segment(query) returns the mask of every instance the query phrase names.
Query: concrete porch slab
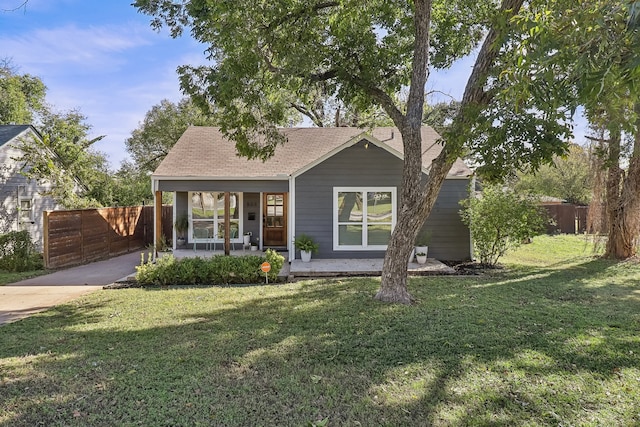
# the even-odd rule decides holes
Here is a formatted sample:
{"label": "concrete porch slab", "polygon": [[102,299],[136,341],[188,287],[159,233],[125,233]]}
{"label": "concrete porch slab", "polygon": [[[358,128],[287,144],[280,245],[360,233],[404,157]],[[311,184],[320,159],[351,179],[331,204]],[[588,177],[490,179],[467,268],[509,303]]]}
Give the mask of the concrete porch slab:
{"label": "concrete porch slab", "polygon": [[[290,275],[293,277],[316,277],[339,276],[380,276],[382,269],[383,259],[313,259],[307,263],[297,259],[291,262],[290,269]],[[455,270],[437,260],[429,257],[424,265],[413,262],[408,264],[408,271],[409,275],[441,275],[454,274]]]}

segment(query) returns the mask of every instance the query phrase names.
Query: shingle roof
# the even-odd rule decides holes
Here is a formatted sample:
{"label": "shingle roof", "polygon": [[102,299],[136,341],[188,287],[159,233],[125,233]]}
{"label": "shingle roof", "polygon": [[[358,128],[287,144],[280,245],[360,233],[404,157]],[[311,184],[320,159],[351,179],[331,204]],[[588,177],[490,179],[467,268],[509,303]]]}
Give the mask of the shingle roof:
{"label": "shingle roof", "polygon": [[32,127],[31,125],[0,125],[0,147],[13,139],[26,130]]}
{"label": "shingle roof", "polygon": [[[153,174],[155,178],[230,179],[283,179],[326,156],[357,137],[367,135],[373,143],[395,151],[401,155],[403,151],[402,139],[399,131],[392,127],[375,128],[370,132],[359,128],[349,127],[321,128],[281,128],[288,141],[277,147],[273,156],[266,161],[246,159],[237,155],[234,143],[224,137],[217,127],[192,127],[186,130]],[[423,167],[428,168],[442,148],[436,142],[439,136],[431,127],[422,127]],[[472,171],[459,159],[451,169],[449,176],[469,176]],[[361,138],[352,142],[358,142]]]}

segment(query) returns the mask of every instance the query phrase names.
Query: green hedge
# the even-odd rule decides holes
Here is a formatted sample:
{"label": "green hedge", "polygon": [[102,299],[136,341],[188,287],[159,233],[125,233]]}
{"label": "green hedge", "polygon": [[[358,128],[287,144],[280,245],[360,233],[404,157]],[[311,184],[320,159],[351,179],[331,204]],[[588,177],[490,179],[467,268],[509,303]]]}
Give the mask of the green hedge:
{"label": "green hedge", "polygon": [[6,234],[0,235],[0,270],[12,272],[21,272],[39,270],[43,268],[42,256],[37,251],[28,231],[22,231],[13,231]]}
{"label": "green hedge", "polygon": [[143,262],[137,268],[136,279],[139,284],[163,286],[174,285],[215,285],[259,283],[264,281],[265,274],[260,270],[260,265],[267,260],[271,265],[271,270],[268,274],[269,281],[275,281],[284,263],[284,257],[273,250],[267,250],[263,256],[252,255],[237,257],[219,255],[209,258],[199,258],[201,257],[177,259],[171,255],[164,256],[155,262]]}

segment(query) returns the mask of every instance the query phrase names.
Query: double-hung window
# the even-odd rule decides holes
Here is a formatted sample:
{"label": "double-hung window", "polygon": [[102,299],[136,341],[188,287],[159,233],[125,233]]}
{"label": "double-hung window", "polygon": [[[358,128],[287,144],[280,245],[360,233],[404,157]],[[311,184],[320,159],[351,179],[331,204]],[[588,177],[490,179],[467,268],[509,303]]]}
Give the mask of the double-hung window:
{"label": "double-hung window", "polygon": [[33,200],[29,198],[19,198],[19,221],[22,223],[29,223],[34,221],[33,206]]}
{"label": "double-hung window", "polygon": [[391,234],[396,222],[396,187],[375,187],[371,188],[355,187],[335,187],[333,196],[334,204],[334,250],[386,250]]}
{"label": "double-hung window", "polygon": [[[191,235],[197,239],[208,239],[211,241],[223,241],[225,228],[225,206],[224,193],[220,192],[191,192],[189,201],[192,223],[191,222],[192,231]],[[230,222],[230,240],[240,239],[241,233],[240,227],[241,209],[242,206],[240,193],[230,193],[230,210],[229,214]]]}

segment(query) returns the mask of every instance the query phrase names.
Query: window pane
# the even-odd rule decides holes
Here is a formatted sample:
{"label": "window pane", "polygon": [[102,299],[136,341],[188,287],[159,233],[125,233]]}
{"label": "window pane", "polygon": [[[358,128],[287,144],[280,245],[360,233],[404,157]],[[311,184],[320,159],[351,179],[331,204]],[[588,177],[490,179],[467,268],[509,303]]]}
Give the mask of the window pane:
{"label": "window pane", "polygon": [[371,225],[367,227],[367,233],[368,245],[388,245],[391,235],[391,225],[385,225],[379,224],[377,225]]}
{"label": "window pane", "polygon": [[21,200],[20,203],[20,219],[24,221],[29,221],[32,219],[31,216],[31,200]]}
{"label": "window pane", "polygon": [[367,220],[369,223],[374,222],[383,222],[390,223],[392,220],[392,205],[391,192],[367,192]]}
{"label": "window pane", "polygon": [[[235,220],[230,220],[230,239],[236,239],[239,234],[239,221]],[[218,229],[217,239],[223,240],[225,237],[225,223],[222,219],[218,224],[217,231]]]}
{"label": "window pane", "polygon": [[213,222],[207,221],[193,221],[193,236],[196,238],[209,238],[213,236],[213,226],[214,226]]}
{"label": "window pane", "polygon": [[214,194],[206,192],[201,193],[192,193],[192,214],[194,219],[213,219],[214,211]]}
{"label": "window pane", "polygon": [[338,237],[339,245],[360,246],[362,245],[362,225],[339,225],[338,230]]}
{"label": "window pane", "polygon": [[217,216],[220,220],[224,218],[225,198],[224,193],[216,193],[216,208]]}
{"label": "window pane", "polygon": [[238,219],[239,217],[240,206],[239,205],[239,197],[238,193],[230,193],[230,218]]}
{"label": "window pane", "polygon": [[362,200],[362,193],[358,192],[338,192],[338,222],[356,222],[361,223],[363,219],[363,213],[362,209],[363,205]]}

